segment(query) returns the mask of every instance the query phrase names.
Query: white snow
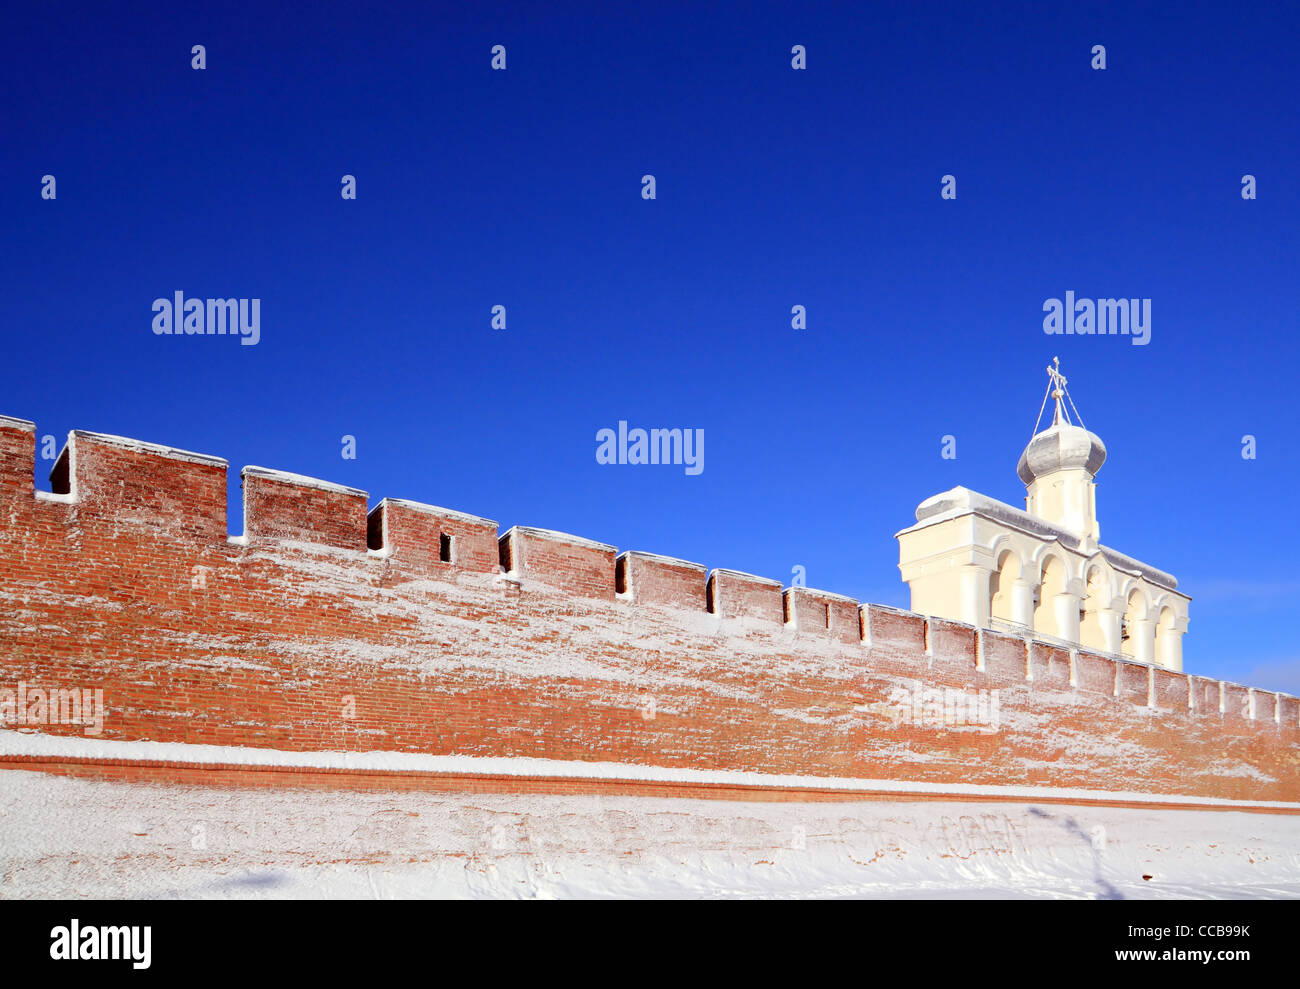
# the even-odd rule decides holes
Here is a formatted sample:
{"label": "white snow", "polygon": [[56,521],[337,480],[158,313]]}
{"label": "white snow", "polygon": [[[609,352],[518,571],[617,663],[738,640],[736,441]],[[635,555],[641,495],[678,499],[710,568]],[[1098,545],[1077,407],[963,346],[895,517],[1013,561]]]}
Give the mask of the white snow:
{"label": "white snow", "polygon": [[662,798],[218,787],[92,781],[10,769],[0,773],[0,898],[426,898],[1002,897],[1077,898],[1300,897],[1300,817],[1236,812],[909,800],[784,803]]}

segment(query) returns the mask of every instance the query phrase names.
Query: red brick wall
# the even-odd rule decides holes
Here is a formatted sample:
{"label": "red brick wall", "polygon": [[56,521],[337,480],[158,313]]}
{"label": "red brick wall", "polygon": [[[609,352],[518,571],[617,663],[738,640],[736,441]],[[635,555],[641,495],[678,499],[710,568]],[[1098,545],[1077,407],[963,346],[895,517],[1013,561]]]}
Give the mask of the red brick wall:
{"label": "red brick wall", "polygon": [[[1179,677],[1112,660],[881,607],[815,592],[724,570],[713,571],[710,612],[703,567],[640,553],[616,559],[613,547],[542,530],[515,528],[499,540],[496,523],[446,510],[387,500],[367,514],[365,493],[278,475],[245,474],[248,541],[226,539],[226,466],[218,460],[81,433],[71,439],[69,495],[36,497],[31,487],[34,447],[31,425],[0,419],[0,686],[102,687],[108,709],[101,738],[238,745],[302,751],[341,750],[531,757],[951,784],[1030,784],[1263,801],[1300,801],[1300,712],[1295,699],[1257,692],[1251,719],[1245,689],[1228,685],[1221,714],[1218,682]],[[939,723],[911,716],[928,705],[992,696],[998,696],[998,724]],[[439,560],[439,536],[453,536],[453,561]],[[48,725],[44,732],[80,735],[79,726]]]}

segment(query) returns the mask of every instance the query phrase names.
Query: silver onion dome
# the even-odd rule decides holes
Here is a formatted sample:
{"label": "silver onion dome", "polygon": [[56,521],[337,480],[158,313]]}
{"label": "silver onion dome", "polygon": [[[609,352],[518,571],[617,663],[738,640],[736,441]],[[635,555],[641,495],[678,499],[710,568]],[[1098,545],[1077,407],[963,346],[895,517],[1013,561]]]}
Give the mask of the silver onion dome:
{"label": "silver onion dome", "polygon": [[1020,457],[1017,468],[1018,476],[1027,486],[1036,479],[1061,470],[1082,468],[1094,477],[1105,461],[1107,453],[1104,443],[1097,435],[1082,427],[1057,421],[1048,428],[1034,435]]}

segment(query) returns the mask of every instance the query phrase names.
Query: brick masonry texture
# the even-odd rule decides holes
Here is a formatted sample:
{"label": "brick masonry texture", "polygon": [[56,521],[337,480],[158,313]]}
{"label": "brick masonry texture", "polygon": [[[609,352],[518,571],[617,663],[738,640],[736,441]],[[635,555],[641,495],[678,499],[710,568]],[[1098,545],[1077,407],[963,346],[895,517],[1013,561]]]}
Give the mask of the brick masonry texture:
{"label": "brick masonry texture", "polygon": [[[611,547],[573,536],[520,526],[500,534],[495,521],[390,498],[369,509],[365,492],[254,468],[243,471],[246,536],[227,538],[227,466],[222,460],[90,433],[74,432],[53,473],[54,496],[33,491],[35,429],[20,420],[0,419],[0,687],[103,688],[107,709],[101,739],[202,743],[308,751],[385,751],[634,763],[653,766],[946,783],[1052,786],[1255,801],[1300,801],[1300,705],[1295,698],[1068,650],[801,588],[787,589],[764,578]],[[269,785],[303,780],[302,772],[115,765],[111,770],[64,766],[57,771]],[[997,691],[997,726],[898,717],[917,698],[988,696]],[[540,785],[502,779],[472,784],[510,790]],[[80,736],[78,725],[43,725],[37,730]],[[11,757],[3,764],[30,769],[39,765]]]}

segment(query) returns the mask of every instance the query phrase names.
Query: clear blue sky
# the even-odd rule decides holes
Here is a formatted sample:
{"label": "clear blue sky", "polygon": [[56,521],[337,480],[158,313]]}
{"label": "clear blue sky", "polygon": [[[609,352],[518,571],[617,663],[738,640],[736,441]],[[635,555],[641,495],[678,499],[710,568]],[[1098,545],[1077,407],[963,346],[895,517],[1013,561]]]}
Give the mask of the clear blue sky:
{"label": "clear blue sky", "polygon": [[[3,315],[6,363],[0,413],[36,420],[41,436],[84,427],[224,456],[232,463],[231,529],[239,531],[238,467],[253,462],[489,516],[788,580],[803,565],[809,584],[880,603],[907,605],[893,537],[925,497],[958,484],[1023,506],[1014,468],[1042,400],[1045,364],[1058,353],[1085,422],[1110,448],[1098,491],[1103,542],[1177,575],[1192,600],[1187,669],[1299,693],[1295,375],[1300,251],[1298,6],[902,4],[382,5],[121,5],[89,11],[53,4],[9,9],[0,42]],[[174,292],[261,299],[261,342],[153,335],[151,303]],[[1063,294],[1152,298],[1152,341],[1044,335],[1041,304]],[[595,433],[618,423],[705,430],[705,468],[597,465]],[[492,45],[507,46],[507,71],[489,69]],[[942,175],[957,176],[957,200],[940,199]],[[191,70],[191,45],[206,45],[207,69]],[[358,199],[340,198],[342,175],[356,175]],[[807,306],[808,329],[790,329],[794,304]],[[1257,176],[1258,200],[1240,198],[1245,173]],[[808,69],[791,69],[792,45],[806,45]],[[1107,69],[1090,69],[1092,45],[1106,45]],[[40,198],[42,175],[56,176],[57,200]],[[957,460],[940,458],[943,435],[957,437]],[[640,198],[645,173],[657,177],[657,200]],[[507,306],[507,330],[489,327],[496,304]],[[1240,456],[1245,433],[1257,436],[1257,460]],[[340,456],[344,434],[357,437],[357,460]]]}

